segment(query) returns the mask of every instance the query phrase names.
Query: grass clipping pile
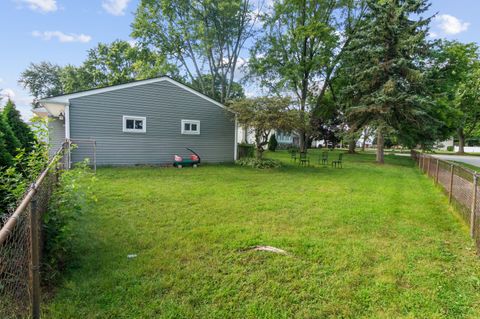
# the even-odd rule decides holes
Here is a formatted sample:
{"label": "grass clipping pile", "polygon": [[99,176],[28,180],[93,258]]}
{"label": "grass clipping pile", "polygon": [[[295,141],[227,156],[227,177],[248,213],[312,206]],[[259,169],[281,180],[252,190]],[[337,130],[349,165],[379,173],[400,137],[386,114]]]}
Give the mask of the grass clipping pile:
{"label": "grass clipping pile", "polygon": [[255,168],[262,169],[266,169],[277,168],[281,167],[281,163],[279,161],[271,159],[265,159],[247,158],[243,158],[235,162],[237,165]]}

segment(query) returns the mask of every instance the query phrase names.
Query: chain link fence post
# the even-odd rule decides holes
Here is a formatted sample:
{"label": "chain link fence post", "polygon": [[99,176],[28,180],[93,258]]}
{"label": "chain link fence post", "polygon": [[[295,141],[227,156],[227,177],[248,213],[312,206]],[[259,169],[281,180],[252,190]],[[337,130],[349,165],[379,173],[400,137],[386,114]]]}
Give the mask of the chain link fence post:
{"label": "chain link fence post", "polygon": [[30,233],[31,255],[31,304],[32,318],[36,319],[40,318],[40,255],[39,248],[40,250],[39,239],[39,221],[40,223],[37,207],[37,202],[34,198],[30,203]]}
{"label": "chain link fence post", "polygon": [[450,179],[449,196],[449,203],[451,203],[452,199],[453,190],[453,186],[454,170],[454,166],[452,163],[450,166]]}
{"label": "chain link fence post", "polygon": [[471,212],[470,223],[470,229],[471,237],[474,238],[475,232],[476,207],[477,195],[477,191],[478,179],[477,172],[475,172],[473,177],[473,181],[472,190],[473,191],[472,198]]}
{"label": "chain link fence post", "polygon": [[430,170],[431,158],[429,157],[427,157],[428,161],[427,168],[427,176],[430,176]]}
{"label": "chain link fence post", "polygon": [[439,173],[439,160],[437,157],[436,161],[436,165],[435,180],[435,185],[438,185]]}

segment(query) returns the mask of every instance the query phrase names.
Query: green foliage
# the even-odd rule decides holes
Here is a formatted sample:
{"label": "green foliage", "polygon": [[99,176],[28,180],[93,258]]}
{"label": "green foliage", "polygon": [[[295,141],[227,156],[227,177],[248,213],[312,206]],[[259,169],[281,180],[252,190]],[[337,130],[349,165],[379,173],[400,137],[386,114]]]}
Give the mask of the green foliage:
{"label": "green foliage", "polygon": [[429,79],[428,88],[433,93],[437,106],[434,117],[441,120],[444,124],[442,128],[442,135],[436,140],[443,140],[451,136],[453,132],[456,132],[460,141],[460,146],[465,144],[466,139],[474,135],[479,126],[478,101],[477,93],[475,91],[478,87],[478,78],[480,75],[480,52],[477,43],[461,43],[454,41],[436,41],[432,53],[429,74]]}
{"label": "green foliage", "polygon": [[80,67],[67,66],[62,71],[61,77],[65,92],[70,92],[99,87],[115,85],[137,80],[159,76],[167,74],[176,75],[176,68],[166,60],[166,56],[155,53],[145,48],[133,46],[127,41],[117,40],[109,44],[100,43],[94,48],[89,50],[87,58]]}
{"label": "green foliage", "polygon": [[[195,78],[191,84],[193,88],[201,92],[206,92],[206,95],[210,97],[215,100],[220,101],[222,100],[222,82],[217,77],[214,81],[211,75],[203,75],[201,80]],[[230,92],[228,98],[230,100],[236,100],[240,99],[245,98],[244,90],[241,84],[233,81],[231,84]]]}
{"label": "green foliage", "polygon": [[89,166],[88,160],[76,165],[74,169],[64,171],[61,175],[59,181],[59,185],[53,193],[49,205],[49,209],[43,216],[43,226],[44,242],[43,263],[47,268],[42,279],[51,284],[58,280],[60,274],[68,265],[77,252],[74,242],[75,230],[75,225],[78,221],[91,202],[95,200],[92,189],[95,178]]}
{"label": "green foliage", "polygon": [[269,139],[268,144],[268,150],[273,152],[277,149],[278,145],[278,143],[275,134],[272,134]]}
{"label": "green foliage", "polygon": [[454,151],[454,146],[447,146],[447,151],[452,152]]}
{"label": "green foliage", "polygon": [[46,166],[48,162],[48,145],[44,141],[44,129],[45,124],[43,120],[34,118],[33,121],[38,133],[40,137],[31,147],[29,151],[23,149],[19,149],[15,157],[11,158],[8,167],[0,168],[0,220],[3,215],[15,208],[19,200],[24,194],[28,185],[35,181],[41,172]]}
{"label": "green foliage", "polygon": [[28,125],[22,120],[20,112],[16,108],[14,103],[9,99],[4,108],[3,113],[4,118],[11,128],[14,134],[20,143],[20,147],[28,151],[31,149],[35,141],[34,135],[32,131]]}
{"label": "green foliage", "polygon": [[254,157],[255,149],[255,145],[251,144],[244,143],[240,143],[239,145],[238,143],[238,154],[239,158],[250,157]]}
{"label": "green foliage", "polygon": [[29,184],[27,179],[13,167],[9,167],[4,169],[0,170],[0,227],[2,224],[2,217],[8,213],[13,211],[16,207],[18,202],[24,194]]}
{"label": "green foliage", "polygon": [[[12,162],[13,157],[7,149],[5,134],[3,133],[1,129],[0,130],[0,169],[3,168],[8,167]],[[1,121],[0,119],[0,123],[1,125]]]}
{"label": "green foliage", "polygon": [[[348,120],[355,128],[361,128],[367,125],[377,127],[377,135],[381,135],[391,128],[397,132],[398,136],[411,144],[419,142],[418,138],[425,127],[436,121],[429,113],[435,106],[428,94],[426,88],[426,66],[429,55],[429,45],[426,38],[430,18],[423,18],[422,15],[429,7],[427,0],[389,0],[385,1],[367,0],[368,10],[364,22],[355,37],[352,41],[347,54],[348,60],[345,72],[350,75],[344,91],[350,104],[347,111]],[[383,148],[379,142],[377,161],[383,162]]]}
{"label": "green foliage", "polygon": [[285,0],[274,2],[273,10],[262,17],[264,31],[263,36],[258,39],[251,50],[249,64],[250,76],[258,80],[262,86],[276,94],[286,93],[297,98],[297,103],[300,113],[300,120],[296,129],[300,138],[300,149],[305,150],[305,135],[309,130],[310,119],[308,110],[323,105],[323,98],[327,89],[331,84],[331,77],[340,66],[340,59],[351,36],[355,33],[356,25],[363,13],[363,1],[347,1],[329,0],[307,1]]}
{"label": "green foliage", "polygon": [[60,77],[61,67],[55,64],[43,61],[39,63],[30,63],[26,70],[23,71],[20,76],[19,82],[23,87],[24,89],[28,89],[31,95],[36,99],[44,97],[59,95],[64,93]]}
{"label": "green foliage", "polygon": [[229,106],[230,109],[237,113],[237,117],[238,121],[242,126],[254,129],[256,149],[256,155],[259,160],[263,156],[264,146],[268,144],[268,138],[271,132],[276,129],[288,132],[298,126],[299,119],[298,112],[290,109],[291,102],[289,98],[280,98],[260,97],[255,98],[239,100],[232,102]]}
{"label": "green foliage", "polygon": [[178,76],[177,68],[168,61],[166,55],[133,45],[126,41],[117,40],[109,44],[100,43],[94,48],[89,50],[87,58],[80,66],[67,65],[63,67],[47,62],[33,63],[22,73],[19,82],[37,99],[44,97],[68,93],[95,88],[125,83],[135,80],[139,80],[162,75]]}
{"label": "green foliage", "polygon": [[[256,16],[252,9],[252,2],[248,0],[207,1],[194,1],[190,0],[178,1],[162,0],[156,1],[142,0],[136,11],[132,35],[142,47],[147,47],[156,52],[160,52],[167,55],[169,59],[176,61],[181,68],[189,78],[190,82],[195,84],[202,93],[213,96],[223,103],[232,98],[234,90],[233,80],[241,60],[239,56],[244,47],[245,43],[254,33],[253,26]],[[204,78],[206,74],[210,78]]]}
{"label": "green foliage", "polygon": [[4,165],[7,166],[12,165],[12,158],[16,156],[21,146],[20,142],[15,135],[11,127],[3,113],[0,116],[0,134],[3,138],[3,143],[0,142],[0,158],[4,161]]}
{"label": "green foliage", "polygon": [[268,169],[281,167],[281,162],[271,159],[266,159],[260,158],[262,159],[254,158],[243,158],[236,161],[237,165],[255,168],[260,169]]}

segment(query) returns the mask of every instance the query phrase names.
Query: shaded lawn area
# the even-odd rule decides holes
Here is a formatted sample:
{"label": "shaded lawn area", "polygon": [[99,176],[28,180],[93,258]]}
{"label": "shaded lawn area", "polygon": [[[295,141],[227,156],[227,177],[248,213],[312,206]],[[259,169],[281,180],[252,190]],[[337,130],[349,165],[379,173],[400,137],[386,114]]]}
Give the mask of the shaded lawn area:
{"label": "shaded lawn area", "polygon": [[[446,197],[404,157],[388,156],[385,166],[373,165],[374,155],[346,155],[343,169],[317,167],[303,168],[291,164],[287,152],[278,152],[269,156],[283,159],[287,165],[279,169],[259,170],[227,165],[206,165],[196,169],[144,168],[99,168],[96,189],[98,204],[78,221],[75,244],[78,248],[78,259],[54,297],[43,309],[46,318],[331,318],[480,318],[480,264],[466,226],[448,205]],[[257,245],[270,245],[289,251],[288,256],[245,249]],[[136,258],[128,259],[127,254],[138,254]]]}

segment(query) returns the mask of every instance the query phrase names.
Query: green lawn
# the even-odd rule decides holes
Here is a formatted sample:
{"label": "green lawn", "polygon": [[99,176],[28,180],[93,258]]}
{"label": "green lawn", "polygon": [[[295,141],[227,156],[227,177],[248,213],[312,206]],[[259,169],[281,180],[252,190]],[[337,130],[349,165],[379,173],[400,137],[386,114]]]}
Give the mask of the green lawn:
{"label": "green lawn", "polygon": [[[98,202],[77,224],[75,244],[79,250],[78,259],[53,298],[42,308],[46,318],[480,318],[480,264],[466,226],[449,206],[443,193],[415,168],[408,157],[387,156],[387,165],[373,165],[374,155],[346,155],[344,169],[314,167],[302,168],[289,164],[276,170],[259,170],[226,165],[179,169],[142,167],[99,169],[96,190]],[[247,250],[254,245],[270,245],[286,250],[289,255]],[[270,154],[289,163],[288,153]],[[130,254],[137,254],[136,258],[126,258]]]}

